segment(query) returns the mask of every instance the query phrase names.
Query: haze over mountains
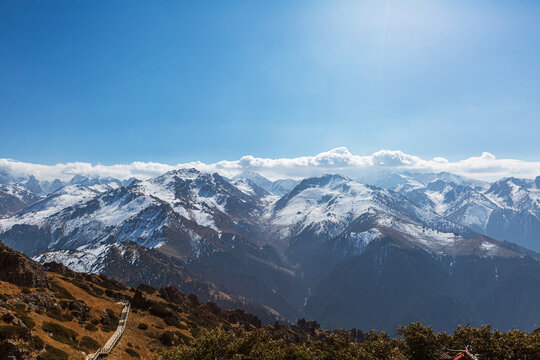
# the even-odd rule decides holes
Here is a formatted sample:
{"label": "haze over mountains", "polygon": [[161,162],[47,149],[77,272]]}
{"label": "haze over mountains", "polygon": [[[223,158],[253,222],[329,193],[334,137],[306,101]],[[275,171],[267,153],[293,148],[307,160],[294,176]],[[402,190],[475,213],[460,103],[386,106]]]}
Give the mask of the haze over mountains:
{"label": "haze over mountains", "polygon": [[446,173],[376,173],[369,181],[333,174],[294,180],[271,181],[252,171],[229,178],[192,169],[179,169],[146,180],[74,177],[69,181],[40,181],[34,177],[18,178],[3,176],[0,193],[0,241],[42,262],[55,260],[79,271],[102,273],[129,284],[148,283],[157,287],[173,284],[186,293],[193,292],[204,300],[212,300],[225,307],[242,307],[258,314],[267,322],[276,318],[295,321],[299,317],[316,318],[323,326],[390,330],[409,321],[422,321],[440,330],[450,329],[461,323],[490,323],[501,329],[519,328],[530,330],[540,325],[540,256],[536,251],[540,251],[540,177],[533,179],[506,178],[490,183]]}

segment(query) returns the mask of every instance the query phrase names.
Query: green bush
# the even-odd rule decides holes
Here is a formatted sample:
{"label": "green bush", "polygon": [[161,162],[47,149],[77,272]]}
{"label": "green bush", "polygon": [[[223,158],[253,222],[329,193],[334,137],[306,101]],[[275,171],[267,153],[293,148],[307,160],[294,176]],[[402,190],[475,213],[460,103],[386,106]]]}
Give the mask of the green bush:
{"label": "green bush", "polygon": [[74,331],[63,326],[62,325],[50,322],[46,322],[42,325],[42,329],[47,332],[52,334],[51,337],[55,340],[71,346],[75,348],[77,347],[77,333]]}
{"label": "green bush", "polygon": [[174,326],[179,328],[182,326],[178,317],[173,315],[174,316],[165,316],[163,319],[166,324],[170,326]]}
{"label": "green bush", "polygon": [[98,287],[92,286],[92,289],[95,294],[99,296],[103,295],[105,292],[104,290]]}
{"label": "green bush", "polygon": [[55,320],[62,321],[62,322],[67,321],[64,317],[62,311],[58,309],[51,309],[46,313],[48,317],[49,317]]}
{"label": "green bush", "polygon": [[106,314],[102,317],[101,321],[102,327],[101,327],[103,331],[110,332],[115,331],[117,327],[119,319],[111,309],[106,309]]}
{"label": "green bush", "polygon": [[155,302],[154,302],[149,309],[150,314],[157,316],[161,318],[169,317],[173,316],[173,314],[163,303]]}
{"label": "green bush", "polygon": [[16,303],[12,305],[12,309],[17,313],[24,313],[26,310],[26,304],[22,303]]}
{"label": "green bush", "polygon": [[21,320],[27,328],[31,329],[35,327],[35,322],[25,313],[16,313],[16,316],[21,319]]}
{"label": "green bush", "polygon": [[437,333],[419,323],[414,323],[400,328],[398,332],[399,337],[392,339],[387,333],[372,331],[368,332],[361,342],[352,341],[348,333],[342,330],[326,331],[323,341],[308,338],[304,340],[292,337],[286,332],[281,333],[272,326],[251,331],[214,329],[210,330],[200,328],[200,335],[190,342],[180,338],[180,333],[164,332],[159,339],[166,345],[179,345],[176,349],[162,355],[161,360],[202,360],[219,358],[223,360],[244,359],[279,360],[283,359],[314,360],[354,359],[361,360],[370,360],[439,359],[458,355],[446,349],[463,349],[467,347],[482,360],[512,360],[539,359],[540,349],[540,331],[531,334],[516,330],[509,331],[505,333],[492,329],[488,326],[475,329],[468,326],[456,329],[453,334]]}
{"label": "green bush", "polygon": [[160,342],[164,345],[169,346],[174,346],[178,345],[182,343],[188,343],[191,339],[180,332],[166,331],[159,337]]}
{"label": "green bush", "polygon": [[21,337],[25,337],[29,335],[29,333],[28,329],[21,326],[7,325],[0,325],[0,341],[3,340],[20,338]]}
{"label": "green bush", "polygon": [[404,351],[407,358],[413,360],[433,359],[441,357],[443,350],[439,343],[436,335],[431,327],[425,327],[419,322],[413,323],[407,326],[400,327],[398,330],[399,335],[403,336],[405,343]]}
{"label": "green bush", "polygon": [[59,285],[57,282],[53,282],[51,286],[51,289],[56,297],[62,299],[67,299],[71,300],[75,299],[68,290]]}
{"label": "green bush", "polygon": [[68,354],[61,350],[53,347],[49,345],[46,345],[46,350],[38,355],[37,358],[39,360],[68,360]]}
{"label": "green bush", "polygon": [[40,350],[44,348],[45,344],[43,340],[38,336],[36,335],[32,335],[29,345],[32,350]]}
{"label": "green bush", "polygon": [[79,344],[80,349],[84,350],[85,352],[89,353],[89,351],[93,351],[98,349],[100,348],[100,344],[94,339],[88,336],[83,336]]}
{"label": "green bush", "polygon": [[86,329],[90,331],[96,331],[99,329],[92,323],[90,323],[86,325],[85,328]]}
{"label": "green bush", "polygon": [[140,357],[140,356],[135,350],[128,348],[125,349],[126,353],[127,353],[132,357],[139,359]]}

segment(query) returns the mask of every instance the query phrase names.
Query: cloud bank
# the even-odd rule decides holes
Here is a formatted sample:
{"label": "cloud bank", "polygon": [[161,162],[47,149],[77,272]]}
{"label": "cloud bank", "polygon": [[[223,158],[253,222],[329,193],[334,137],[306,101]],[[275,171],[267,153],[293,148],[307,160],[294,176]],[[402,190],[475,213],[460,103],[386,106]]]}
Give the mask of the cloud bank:
{"label": "cloud bank", "polygon": [[447,172],[487,181],[493,181],[508,176],[531,178],[540,175],[540,163],[515,159],[499,159],[486,151],[479,156],[453,162],[441,157],[437,157],[427,160],[395,150],[381,150],[369,155],[354,155],[344,146],[317,155],[292,158],[258,158],[248,155],[234,161],[221,161],[209,164],[199,162],[181,163],[174,165],[151,162],[135,162],[128,164],[106,165],[75,162],[50,165],[27,163],[9,159],[0,159],[0,175],[18,178],[23,178],[33,175],[40,180],[50,181],[58,178],[64,181],[71,179],[74,175],[112,177],[123,180],[133,177],[143,179],[159,175],[171,170],[182,168],[195,168],[205,172],[217,172],[224,176],[231,177],[244,171],[254,171],[271,179],[288,178],[297,179],[329,173],[338,173],[355,178],[359,178],[383,171],[388,172]]}

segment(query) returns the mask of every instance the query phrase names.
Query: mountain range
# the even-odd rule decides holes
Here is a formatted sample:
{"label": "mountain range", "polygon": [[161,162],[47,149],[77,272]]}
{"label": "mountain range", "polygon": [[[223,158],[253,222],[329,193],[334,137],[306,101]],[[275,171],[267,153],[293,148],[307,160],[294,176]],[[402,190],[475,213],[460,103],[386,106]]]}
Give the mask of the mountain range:
{"label": "mountain range", "polygon": [[294,321],[300,317],[316,319],[324,326],[394,331],[398,325],[419,320],[439,330],[446,330],[465,323],[475,325],[490,323],[501,329],[521,328],[529,331],[540,326],[540,266],[540,217],[540,177],[533,180],[508,178],[488,183],[446,173],[432,174],[381,174],[367,183],[334,174],[304,179],[271,181],[256,173],[243,173],[230,179],[192,169],[180,169],[146,180],[127,180],[75,177],[69,182],[40,182],[36,178],[22,179],[0,178],[4,183],[0,189],[0,240],[10,247],[23,252],[41,263],[56,261],[78,271],[103,274],[130,285],[148,283],[156,287],[175,285],[184,293],[195,293],[204,301],[213,301],[226,308],[240,307],[258,315],[264,321]]}

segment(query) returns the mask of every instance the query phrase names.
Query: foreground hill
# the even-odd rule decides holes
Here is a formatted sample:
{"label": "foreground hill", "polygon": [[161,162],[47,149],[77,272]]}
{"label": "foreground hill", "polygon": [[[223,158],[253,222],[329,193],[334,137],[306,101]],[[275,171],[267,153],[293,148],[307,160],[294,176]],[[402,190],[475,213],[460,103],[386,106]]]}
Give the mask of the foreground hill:
{"label": "foreground hill", "polygon": [[171,285],[158,290],[143,284],[136,288],[128,287],[100,275],[77,273],[58,263],[46,263],[43,268],[27,257],[0,244],[0,359],[31,359],[54,360],[81,359],[105,344],[116,328],[123,301],[129,301],[131,308],[123,335],[106,358],[111,359],[132,359],[191,360],[218,359],[222,360],[251,359],[281,360],[286,359],[312,360],[335,359],[356,359],[360,360],[447,359],[460,354],[452,349],[466,349],[486,360],[503,359],[536,359],[540,353],[540,331],[530,334],[515,330],[503,334],[486,326],[480,329],[460,327],[452,334],[438,334],[418,323],[399,328],[398,337],[391,339],[386,333],[373,331],[366,333],[354,329],[349,332],[324,330],[314,321],[299,320],[296,326],[278,324],[263,326],[258,318],[240,310],[222,310],[213,303],[200,303],[195,295],[186,296]]}
{"label": "foreground hill", "polygon": [[222,311],[212,303],[204,304],[199,302],[195,296],[188,297],[182,294],[174,287],[165,287],[159,291],[148,286],[142,286],[138,289],[128,287],[100,275],[76,273],[57,263],[49,263],[44,267],[50,271],[43,271],[41,266],[25,256],[0,244],[0,359],[8,359],[8,355],[20,359],[85,359],[85,353],[93,352],[106,342],[116,328],[122,305],[117,301],[126,300],[131,302],[132,307],[123,336],[108,358],[115,359],[138,358],[151,359],[160,352],[193,337],[203,328],[219,327],[225,329],[240,326],[247,329],[260,327],[261,323],[259,319],[242,311]]}

